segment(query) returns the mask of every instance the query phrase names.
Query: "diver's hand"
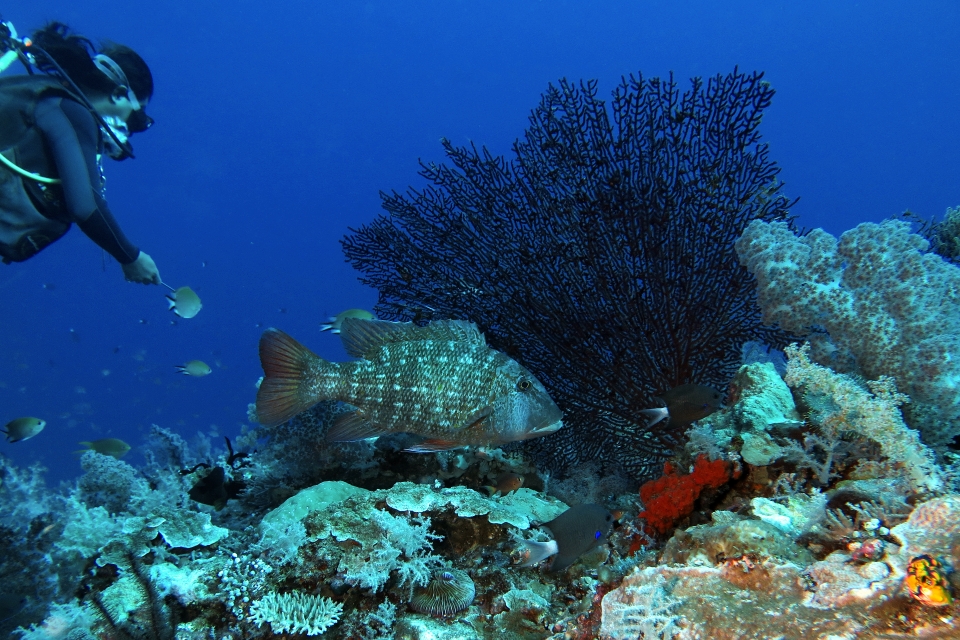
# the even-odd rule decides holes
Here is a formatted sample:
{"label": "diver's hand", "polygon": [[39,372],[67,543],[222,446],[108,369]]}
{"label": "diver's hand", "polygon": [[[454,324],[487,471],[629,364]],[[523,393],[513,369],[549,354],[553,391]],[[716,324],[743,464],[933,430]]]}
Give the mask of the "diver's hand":
{"label": "diver's hand", "polygon": [[147,254],[141,251],[134,262],[121,266],[127,281],[145,284],[160,284],[161,280],[158,269],[153,259]]}

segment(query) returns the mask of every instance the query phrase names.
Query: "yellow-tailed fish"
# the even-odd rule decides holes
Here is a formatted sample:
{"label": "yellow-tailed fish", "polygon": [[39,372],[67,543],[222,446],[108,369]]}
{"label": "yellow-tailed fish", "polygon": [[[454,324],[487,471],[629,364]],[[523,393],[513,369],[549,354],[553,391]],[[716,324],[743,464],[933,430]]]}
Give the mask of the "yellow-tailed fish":
{"label": "yellow-tailed fish", "polygon": [[46,421],[33,417],[22,417],[11,421],[6,424],[5,429],[0,430],[7,435],[8,441],[12,443],[22,441],[30,438],[40,433],[46,425]]}
{"label": "yellow-tailed fish", "polygon": [[211,368],[204,362],[200,360],[191,360],[182,365],[175,365],[175,368],[182,374],[194,377],[200,377],[205,376],[211,373]]}
{"label": "yellow-tailed fish", "polygon": [[111,456],[118,459],[124,456],[131,448],[126,442],[116,438],[104,438],[93,441],[83,441],[78,443],[86,447],[86,449],[79,450],[73,453],[82,453],[88,450],[92,450],[98,453]]}
{"label": "yellow-tailed fish", "polygon": [[185,286],[177,289],[166,296],[169,302],[169,309],[182,318],[189,319],[194,317],[198,314],[202,307],[202,303],[199,297],[190,287]]}
{"label": "yellow-tailed fish", "polygon": [[329,318],[329,323],[321,324],[320,331],[325,331],[329,330],[336,334],[340,334],[342,322],[347,318],[354,318],[364,320],[372,320],[376,317],[371,313],[362,309],[349,309]]}
{"label": "yellow-tailed fish", "polygon": [[414,324],[345,318],[340,336],[349,355],[361,359],[337,364],[323,360],[278,329],[268,329],[260,339],[260,357],[265,377],[258,391],[256,409],[261,424],[278,425],[322,400],[337,399],[357,408],[340,416],[325,434],[328,441],[350,441],[401,432],[424,436],[427,440],[406,450],[417,452],[439,451],[467,445],[491,446],[548,435],[561,427],[561,411],[534,375],[510,357],[489,347],[474,323],[448,320],[434,321],[423,328]]}

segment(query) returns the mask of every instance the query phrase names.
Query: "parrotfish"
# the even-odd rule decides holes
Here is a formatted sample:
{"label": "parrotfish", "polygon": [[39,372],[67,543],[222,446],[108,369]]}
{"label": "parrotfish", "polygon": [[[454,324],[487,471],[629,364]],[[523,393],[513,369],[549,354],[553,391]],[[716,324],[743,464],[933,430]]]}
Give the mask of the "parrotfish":
{"label": "parrotfish", "polygon": [[547,542],[523,541],[530,554],[527,560],[520,566],[530,566],[552,555],[556,555],[550,568],[552,572],[562,571],[575,562],[581,555],[606,542],[614,522],[613,514],[603,507],[595,504],[585,504],[572,507],[553,520],[544,524],[553,533],[554,539]]}
{"label": "parrotfish", "polygon": [[0,430],[7,435],[8,441],[12,443],[22,441],[33,437],[41,432],[46,425],[46,421],[33,417],[22,417],[11,421],[6,424],[5,429]]}
{"label": "parrotfish", "polygon": [[490,446],[542,436],[560,429],[562,413],[542,385],[527,369],[506,355],[489,347],[474,323],[443,319],[422,327],[415,324],[345,318],[341,326],[341,339],[348,354],[361,360],[339,363],[324,361],[288,335],[276,329],[268,329],[260,339],[260,357],[265,376],[258,391],[256,407],[260,422],[269,426],[282,423],[322,400],[338,400],[357,408],[339,416],[326,434],[327,441],[352,441],[405,431],[428,439],[406,450],[417,452],[439,451],[464,446]]}
{"label": "parrotfish", "polygon": [[205,376],[211,373],[211,368],[205,362],[198,360],[191,360],[182,365],[175,365],[175,368],[182,374],[194,377],[200,377]]}
{"label": "parrotfish", "polygon": [[166,296],[169,303],[169,309],[182,318],[189,319],[194,317],[198,314],[202,307],[202,303],[198,295],[189,286],[185,286],[177,289]]}
{"label": "parrotfish", "polygon": [[375,319],[375,315],[362,309],[348,309],[334,316],[330,317],[328,323],[321,324],[320,331],[325,331],[329,330],[335,334],[340,334],[342,323],[347,318],[355,318],[365,320],[370,320]]}

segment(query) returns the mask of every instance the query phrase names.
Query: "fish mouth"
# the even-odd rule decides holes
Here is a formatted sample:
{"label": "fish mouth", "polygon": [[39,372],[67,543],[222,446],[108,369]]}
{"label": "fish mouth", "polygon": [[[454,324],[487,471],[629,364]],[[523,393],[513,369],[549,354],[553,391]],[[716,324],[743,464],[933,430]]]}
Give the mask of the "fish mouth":
{"label": "fish mouth", "polygon": [[536,427],[529,432],[528,433],[528,437],[535,437],[552,433],[558,430],[562,427],[562,420],[557,420],[541,426]]}

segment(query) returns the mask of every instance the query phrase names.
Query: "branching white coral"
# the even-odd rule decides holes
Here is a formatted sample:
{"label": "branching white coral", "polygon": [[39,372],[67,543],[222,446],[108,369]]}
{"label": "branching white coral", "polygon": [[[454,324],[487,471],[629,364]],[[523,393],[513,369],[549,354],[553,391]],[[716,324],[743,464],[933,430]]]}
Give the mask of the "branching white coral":
{"label": "branching white coral", "polygon": [[311,636],[321,635],[338,621],[343,611],[343,605],[328,598],[296,592],[282,594],[270,593],[253,603],[250,608],[250,619],[259,624],[269,623],[273,633],[301,633]]}
{"label": "branching white coral", "polygon": [[801,388],[806,392],[830,397],[837,409],[829,419],[838,423],[829,427],[837,431],[852,430],[880,445],[882,454],[893,462],[901,463],[914,490],[937,492],[944,487],[942,473],[935,463],[933,453],[921,441],[918,433],[904,423],[899,407],[908,398],[898,392],[892,379],[885,376],[876,381],[868,381],[869,392],[848,377],[811,362],[809,355],[809,343],[802,346],[790,345],[785,351],[789,359],[785,381],[793,388]]}

